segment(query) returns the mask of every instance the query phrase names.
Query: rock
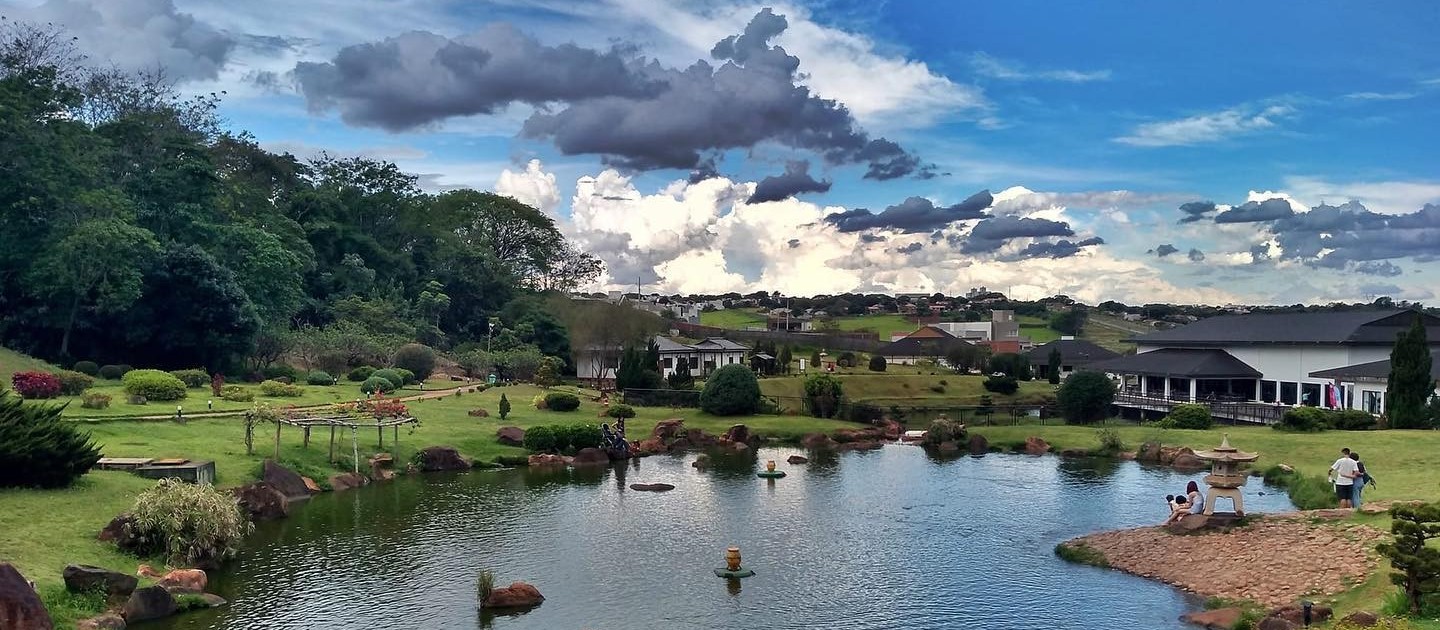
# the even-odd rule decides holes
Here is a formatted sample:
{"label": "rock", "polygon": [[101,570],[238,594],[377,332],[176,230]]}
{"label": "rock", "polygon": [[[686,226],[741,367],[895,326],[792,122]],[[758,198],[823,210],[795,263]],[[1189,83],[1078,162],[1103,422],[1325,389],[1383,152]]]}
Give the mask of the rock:
{"label": "rock", "polygon": [[1379,625],[1380,620],[1378,615],[1374,613],[1363,611],[1358,611],[1350,614],[1343,618],[1343,622],[1349,626],[1364,628],[1373,627]]}
{"label": "rock", "polygon": [[1157,442],[1150,441],[1142,444],[1136,454],[1136,460],[1142,462],[1156,462],[1160,461],[1162,445]]}
{"label": "rock", "polygon": [[289,500],[304,499],[310,497],[312,493],[306,485],[302,476],[268,458],[263,462],[261,480],[283,494]]}
{"label": "rock", "polygon": [[498,442],[504,445],[519,447],[523,445],[525,434],[524,429],[513,426],[507,426],[498,428],[496,433]]}
{"label": "rock", "polygon": [[747,426],[743,424],[737,424],[730,427],[724,434],[721,439],[729,442],[749,445],[753,439],[758,441],[758,436],[753,435],[749,430]]}
{"label": "rock", "polygon": [[392,455],[388,453],[378,453],[369,458],[368,462],[371,472],[370,476],[373,481],[387,481],[395,478],[395,473],[393,469],[394,459]]}
{"label": "rock", "polygon": [[1298,630],[1299,625],[1282,618],[1276,617],[1267,617],[1259,622],[1256,627],[1257,630]]}
{"label": "rock", "polygon": [[788,464],[795,465],[808,463],[809,459],[807,457],[799,455],[791,455],[786,460]]}
{"label": "rock", "polygon": [[682,419],[669,419],[657,423],[651,434],[651,438],[657,438],[663,441],[672,440],[677,438],[684,434],[685,430]]}
{"label": "rock", "polygon": [[128,597],[138,585],[137,577],[95,566],[70,564],[63,569],[62,576],[67,590],[74,592],[101,590],[111,599],[122,600]]}
{"label": "rock", "polygon": [[877,428],[885,439],[894,440],[898,440],[904,431],[904,427],[898,422],[892,419],[886,418],[877,423]]}
{"label": "rock", "polygon": [[885,437],[881,430],[874,428],[867,429],[841,429],[834,432],[833,437],[835,441],[842,444],[852,442],[867,442],[883,440]]}
{"label": "rock", "polygon": [[[716,437],[706,433],[700,429],[688,429],[683,439],[688,441],[691,447],[698,448],[707,448],[717,445],[719,441]],[[672,443],[672,450],[676,447]]]}
{"label": "rock", "polygon": [[546,598],[533,586],[524,582],[514,582],[510,586],[494,589],[482,605],[486,608],[529,608],[540,605]]}
{"label": "rock", "polygon": [[634,451],[638,453],[651,454],[659,454],[668,452],[669,449],[662,438],[651,438],[637,442],[634,446]]}
{"label": "rock", "polygon": [[[1304,621],[1303,607],[1295,605],[1280,607],[1270,612],[1268,616],[1281,618],[1297,625],[1303,625]],[[1333,615],[1333,608],[1317,604],[1312,606],[1312,622],[1321,623],[1329,620]]]}
{"label": "rock", "polygon": [[1024,453],[1031,455],[1042,455],[1048,453],[1051,448],[1049,444],[1041,438],[1036,436],[1030,436],[1025,439]]}
{"label": "rock", "polygon": [[418,453],[421,470],[428,472],[443,471],[462,471],[471,469],[471,462],[460,455],[455,448],[447,446],[431,446],[423,449]]}
{"label": "rock", "polygon": [[1287,473],[1294,473],[1294,468],[1287,464],[1283,463],[1279,465],[1280,470]]}
{"label": "rock", "polygon": [[971,455],[982,455],[988,452],[989,448],[988,440],[982,435],[975,434],[970,436],[968,443],[969,451]]}
{"label": "rock", "polygon": [[672,490],[676,487],[670,484],[662,483],[641,484],[637,483],[629,486],[631,490],[654,492],[663,492]]}
{"label": "rock", "polygon": [[489,418],[489,413],[486,409],[480,408],[468,410],[467,415],[471,417],[482,418]]}
{"label": "rock", "polygon": [[24,577],[10,563],[0,563],[0,627],[9,630],[52,630],[54,626],[51,617],[35,591]]}
{"label": "rock", "polygon": [[828,435],[819,433],[812,433],[804,436],[801,441],[802,446],[811,450],[833,450],[836,446],[835,440]]}
{"label": "rock", "polygon": [[353,489],[361,487],[368,483],[368,479],[362,475],[354,472],[346,472],[333,475],[328,480],[333,491],[341,491]]}
{"label": "rock", "polygon": [[688,450],[692,447],[692,443],[683,437],[670,442],[666,447],[667,452],[676,452]]}
{"label": "rock", "polygon": [[572,459],[570,463],[574,466],[585,466],[608,465],[610,462],[610,457],[602,449],[588,447],[580,449]]}
{"label": "rock", "polygon": [[883,443],[876,441],[855,441],[838,444],[835,449],[839,451],[864,450],[873,450],[883,448]]}
{"label": "rock", "polygon": [[554,454],[542,453],[540,454],[533,454],[529,456],[527,462],[529,466],[563,466],[567,464],[562,456]]}
{"label": "rock", "polygon": [[742,442],[732,442],[722,440],[717,447],[722,450],[734,453],[745,453],[750,451],[750,446]]}
{"label": "rock", "polygon": [[695,461],[692,463],[692,467],[699,469],[707,468],[711,463],[710,455],[702,453],[696,457]]}
{"label": "rock", "polygon": [[302,479],[308,491],[313,494],[317,494],[324,491],[323,490],[314,479],[302,476]]}
{"label": "rock", "polygon": [[1209,516],[1201,514],[1192,514],[1184,517],[1178,521],[1165,526],[1166,530],[1173,534],[1189,534],[1204,530],[1209,523]]}
{"label": "rock", "polygon": [[178,592],[172,589],[172,595],[188,595],[197,598],[204,603],[205,607],[214,608],[226,605],[228,602],[223,598],[214,594],[202,592]]}
{"label": "rock", "polygon": [[265,482],[261,481],[236,488],[232,490],[240,506],[252,520],[278,519],[288,516],[288,507],[289,499],[283,494]]}
{"label": "rock", "polygon": [[136,589],[124,605],[122,614],[128,625],[143,621],[163,618],[174,614],[177,610],[177,603],[173,595],[162,586],[157,585]]}
{"label": "rock", "polygon": [[1177,458],[1188,455],[1194,457],[1194,450],[1188,447],[1162,447],[1160,453],[1159,462],[1168,465],[1173,465]]}
{"label": "rock", "polygon": [[154,579],[158,585],[169,590],[186,593],[198,593],[204,591],[208,583],[207,574],[201,569],[175,569],[163,574],[161,574],[148,565],[142,564],[137,569],[138,575]]}
{"label": "rock", "polygon": [[1231,630],[1239,623],[1243,614],[1243,610],[1237,607],[1227,607],[1204,611],[1188,613],[1181,617],[1181,621],[1203,627],[1212,630]]}
{"label": "rock", "polygon": [[76,630],[123,630],[127,627],[124,618],[117,614],[113,613],[105,613],[96,617],[79,621],[75,625]]}
{"label": "rock", "polygon": [[1210,466],[1206,461],[1201,459],[1192,453],[1179,453],[1171,463],[1171,466],[1179,470],[1202,470]]}
{"label": "rock", "polygon": [[112,519],[98,534],[97,539],[103,542],[111,542],[123,551],[137,551],[144,543],[139,537],[132,534],[134,519],[130,514],[121,514]]}
{"label": "rock", "polygon": [[953,441],[946,440],[948,441],[941,442],[937,447],[938,451],[943,454],[954,454],[960,451],[959,445]]}

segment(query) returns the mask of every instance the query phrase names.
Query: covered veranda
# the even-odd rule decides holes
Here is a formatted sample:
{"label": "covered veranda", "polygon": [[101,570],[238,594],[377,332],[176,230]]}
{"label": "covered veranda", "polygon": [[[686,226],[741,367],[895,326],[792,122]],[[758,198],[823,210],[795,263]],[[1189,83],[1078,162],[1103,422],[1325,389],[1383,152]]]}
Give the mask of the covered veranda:
{"label": "covered veranda", "polygon": [[1215,349],[1175,349],[1171,348],[1125,356],[1092,364],[1088,368],[1120,376],[1123,382],[1122,394],[1169,401],[1196,402],[1219,401],[1229,402],[1257,400],[1261,373],[1223,350]]}

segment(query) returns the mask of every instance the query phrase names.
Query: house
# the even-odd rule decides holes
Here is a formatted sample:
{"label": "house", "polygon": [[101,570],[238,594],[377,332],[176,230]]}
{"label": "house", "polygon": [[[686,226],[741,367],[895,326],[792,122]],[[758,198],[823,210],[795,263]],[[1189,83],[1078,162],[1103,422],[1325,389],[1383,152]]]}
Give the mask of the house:
{"label": "house", "polygon": [[969,343],[934,325],[923,327],[880,348],[876,353],[885,358],[888,364],[913,365],[922,361],[938,361],[944,358],[948,351],[956,345]]}
{"label": "house", "polygon": [[790,311],[782,309],[768,313],[766,320],[766,330],[775,331],[787,331],[794,332],[809,331],[813,329],[813,316],[809,314],[794,316]]}
{"label": "house", "polygon": [[[1318,371],[1311,373],[1311,377],[1331,380],[1336,383],[1337,392],[1345,397],[1346,407],[1365,411],[1374,415],[1385,414],[1385,399],[1391,367],[1390,359]],[[1431,372],[1432,378],[1437,378],[1437,390],[1440,390],[1440,353],[1436,353],[1432,347],[1432,357]]]}
{"label": "house", "polygon": [[[1136,337],[1137,354],[1094,363],[1089,367],[1119,376],[1126,390],[1116,401],[1120,406],[1162,411],[1175,401],[1216,401],[1254,404],[1231,414],[1232,419],[1274,421],[1283,407],[1302,405],[1364,409],[1364,388],[1359,387],[1359,376],[1373,374],[1380,368],[1371,364],[1387,360],[1396,337],[1420,317],[1427,329],[1433,353],[1440,350],[1440,318],[1405,310],[1378,310],[1226,315]],[[1370,405],[1383,411],[1383,400]],[[1275,406],[1268,411],[1259,405]]]}
{"label": "house", "polygon": [[[657,335],[653,340],[658,347],[660,358],[659,370],[663,376],[669,377],[682,362],[687,364],[693,375],[702,378],[722,366],[733,364],[745,364],[745,357],[751,348],[724,338],[708,338],[692,344]],[[618,345],[608,347],[590,346],[576,354],[577,379],[600,384],[614,381],[623,349]]]}
{"label": "house", "polygon": [[1058,349],[1061,359],[1059,370],[1062,380],[1075,371],[1083,369],[1096,362],[1117,358],[1119,354],[1099,346],[1089,341],[1077,339],[1072,336],[1062,336],[1061,338],[1038,346],[1028,351],[1027,355],[1039,378],[1048,378],[1050,353]]}

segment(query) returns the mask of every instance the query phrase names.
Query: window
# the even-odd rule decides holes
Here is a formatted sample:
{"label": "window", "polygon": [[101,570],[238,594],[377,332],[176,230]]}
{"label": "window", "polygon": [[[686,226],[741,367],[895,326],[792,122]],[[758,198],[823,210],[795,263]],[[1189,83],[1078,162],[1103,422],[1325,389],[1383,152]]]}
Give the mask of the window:
{"label": "window", "polygon": [[604,356],[603,362],[606,369],[618,369],[619,365],[620,357],[614,355]]}
{"label": "window", "polygon": [[1263,402],[1277,402],[1277,381],[1265,380],[1261,382],[1261,391],[1260,400]]}
{"label": "window", "polygon": [[693,370],[699,368],[699,358],[693,356],[689,358],[689,367]]}
{"label": "window", "polygon": [[1278,382],[1279,388],[1280,402],[1289,405],[1295,405],[1298,401],[1297,394],[1298,384],[1293,382]]}
{"label": "window", "polygon": [[663,359],[662,363],[664,368],[668,370],[674,368],[674,359],[669,357]]}
{"label": "window", "polygon": [[1366,390],[1362,392],[1362,409],[1367,412],[1376,415],[1383,413],[1384,393],[1385,392]]}
{"label": "window", "polygon": [[1322,392],[1322,388],[1320,384],[1308,383],[1303,383],[1301,386],[1301,404],[1307,406],[1321,406],[1324,401],[1321,400]]}

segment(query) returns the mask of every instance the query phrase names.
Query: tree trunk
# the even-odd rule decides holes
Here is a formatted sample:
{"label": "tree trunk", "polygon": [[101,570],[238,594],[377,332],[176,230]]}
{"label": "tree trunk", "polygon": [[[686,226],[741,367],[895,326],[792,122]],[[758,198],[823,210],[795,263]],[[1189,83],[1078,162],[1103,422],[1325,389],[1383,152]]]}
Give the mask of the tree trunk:
{"label": "tree trunk", "polygon": [[77,291],[72,302],[72,306],[62,338],[59,352],[59,356],[64,357],[68,357],[68,352],[70,340],[74,325],[77,318],[81,300],[81,293]]}

